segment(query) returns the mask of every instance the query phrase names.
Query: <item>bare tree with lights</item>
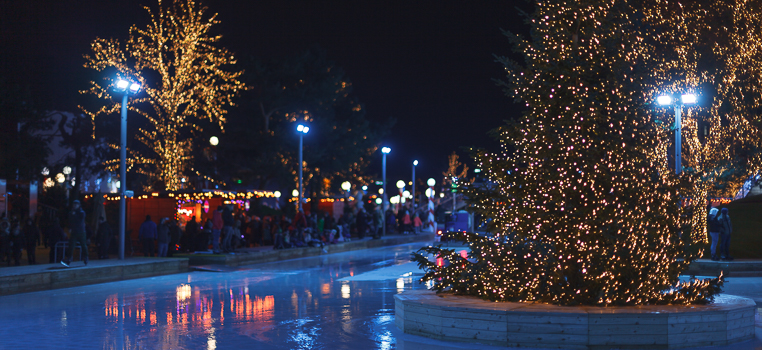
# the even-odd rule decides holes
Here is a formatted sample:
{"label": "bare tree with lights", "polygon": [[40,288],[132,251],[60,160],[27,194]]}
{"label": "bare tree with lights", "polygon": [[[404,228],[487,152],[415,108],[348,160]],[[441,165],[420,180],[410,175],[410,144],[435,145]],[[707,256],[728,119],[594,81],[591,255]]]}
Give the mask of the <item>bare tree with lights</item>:
{"label": "bare tree with lights", "polygon": [[[146,27],[130,26],[127,43],[123,46],[115,39],[97,39],[91,44],[92,53],[85,56],[86,62],[84,66],[102,72],[115,72],[110,76],[104,77],[104,83],[91,82],[91,87],[83,92],[107,100],[108,104],[95,111],[88,111],[81,107],[91,118],[118,113],[121,106],[118,96],[114,97],[113,88],[117,78],[133,79],[143,86],[141,94],[128,105],[129,110],[144,117],[149,127],[139,129],[136,137],[147,151],[134,147],[129,148],[128,167],[150,178],[146,189],[178,190],[182,179],[199,174],[193,168],[192,150],[205,128],[218,128],[224,132],[228,107],[234,106],[233,99],[246,87],[239,80],[242,71],[231,71],[229,67],[237,62],[232,53],[216,45],[221,36],[210,35],[210,29],[219,22],[216,15],[207,16],[207,8],[192,0],[180,0],[166,1],[158,0],[158,8],[145,7],[150,17],[150,22]],[[113,171],[118,165],[117,160],[107,163]]]}
{"label": "bare tree with lights", "polygon": [[[511,39],[525,60],[522,64],[503,58],[508,79],[503,83],[506,93],[527,106],[522,118],[497,130],[502,149],[497,153],[478,151],[475,161],[488,181],[486,186],[465,186],[465,193],[475,211],[489,219],[489,236],[465,233],[456,236],[471,247],[467,258],[450,249],[426,246],[412,257],[426,272],[422,280],[433,282],[433,289],[501,301],[537,301],[563,305],[614,305],[710,303],[722,287],[722,279],[679,281],[679,276],[696,256],[686,220],[692,209],[683,205],[693,177],[676,175],[665,166],[664,155],[654,155],[664,145],[664,130],[653,122],[652,98],[660,81],[653,72],[679,59],[679,48],[663,50],[661,41],[681,28],[664,17],[671,5],[656,1],[619,0],[606,2],[582,0],[536,2],[536,10],[530,19],[532,33],[529,41],[514,35]],[[447,264],[437,264],[429,260],[430,254],[445,259]]]}

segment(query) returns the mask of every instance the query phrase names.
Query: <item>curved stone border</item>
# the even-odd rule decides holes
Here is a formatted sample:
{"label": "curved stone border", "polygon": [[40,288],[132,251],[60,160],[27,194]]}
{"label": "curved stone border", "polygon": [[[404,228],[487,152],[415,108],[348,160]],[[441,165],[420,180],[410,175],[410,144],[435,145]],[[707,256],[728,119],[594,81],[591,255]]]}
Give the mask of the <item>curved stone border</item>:
{"label": "curved stone border", "polygon": [[755,336],[755,321],[756,303],[751,299],[728,295],[721,295],[710,305],[674,306],[592,307],[569,307],[530,303],[491,302],[472,297],[439,295],[427,290],[414,290],[395,295],[396,326],[406,333],[449,341],[474,342],[501,346],[576,349],[666,349],[690,347],[726,345],[751,339]]}

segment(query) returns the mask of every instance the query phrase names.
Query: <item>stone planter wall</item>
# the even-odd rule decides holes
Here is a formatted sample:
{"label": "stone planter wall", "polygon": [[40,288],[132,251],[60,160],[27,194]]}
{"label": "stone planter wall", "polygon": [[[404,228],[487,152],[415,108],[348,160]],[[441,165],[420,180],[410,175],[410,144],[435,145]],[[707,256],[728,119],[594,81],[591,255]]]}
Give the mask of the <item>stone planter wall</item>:
{"label": "stone planter wall", "polygon": [[690,347],[725,345],[752,339],[755,333],[755,321],[756,303],[750,299],[721,294],[712,305],[613,307],[567,307],[542,304],[489,302],[474,297],[438,296],[429,290],[414,290],[395,295],[396,323],[403,332],[448,341],[471,342],[503,346],[572,349],[668,349]]}

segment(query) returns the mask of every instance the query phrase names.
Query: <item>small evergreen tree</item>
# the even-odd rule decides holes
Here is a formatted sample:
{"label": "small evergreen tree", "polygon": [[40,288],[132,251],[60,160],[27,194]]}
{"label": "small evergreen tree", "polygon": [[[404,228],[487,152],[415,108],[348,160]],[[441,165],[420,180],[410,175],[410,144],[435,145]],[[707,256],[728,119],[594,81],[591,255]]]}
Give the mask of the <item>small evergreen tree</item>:
{"label": "small evergreen tree", "polygon": [[[525,61],[524,65],[502,58],[508,75],[504,85],[507,94],[526,104],[526,111],[521,119],[499,129],[496,134],[503,147],[500,153],[477,152],[476,162],[490,182],[486,187],[466,186],[466,194],[475,210],[490,220],[490,237],[467,233],[458,236],[472,248],[467,259],[452,250],[429,246],[413,257],[426,272],[423,281],[434,281],[433,289],[503,301],[538,301],[564,305],[628,305],[670,303],[684,304],[710,302],[720,290],[721,279],[681,282],[677,279],[695,256],[687,223],[690,212],[682,203],[692,178],[688,175],[679,177],[664,166],[663,157],[653,156],[661,147],[665,132],[653,123],[654,72],[674,62],[673,51],[661,51],[660,41],[678,28],[653,9],[664,9],[662,2],[620,0],[608,1],[540,1],[530,19],[532,40],[512,39]],[[429,253],[443,258],[450,263],[441,267],[428,260]]]}

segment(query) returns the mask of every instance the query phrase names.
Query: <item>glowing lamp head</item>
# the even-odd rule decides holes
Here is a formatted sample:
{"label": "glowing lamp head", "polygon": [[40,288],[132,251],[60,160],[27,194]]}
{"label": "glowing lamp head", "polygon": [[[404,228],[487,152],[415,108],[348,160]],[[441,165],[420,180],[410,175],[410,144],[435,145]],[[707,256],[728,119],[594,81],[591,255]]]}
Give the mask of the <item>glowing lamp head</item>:
{"label": "glowing lamp head", "polygon": [[139,83],[131,83],[129,87],[130,93],[136,94],[134,93],[136,93],[140,90],[141,86]]}
{"label": "glowing lamp head", "polygon": [[383,147],[382,149],[382,153],[385,154],[389,154],[391,152],[391,148],[387,147]]}
{"label": "glowing lamp head", "polygon": [[309,127],[304,125],[301,125],[301,124],[297,126],[297,131],[302,133],[307,134],[309,131]]}
{"label": "glowing lamp head", "polygon": [[413,163],[414,166],[417,166],[418,165],[418,161],[416,160],[414,160]]}
{"label": "glowing lamp head", "polygon": [[58,173],[55,178],[58,183],[63,183],[65,181],[65,177],[64,174],[60,173]]}
{"label": "glowing lamp head", "polygon": [[667,95],[662,95],[657,97],[657,104],[661,106],[667,106],[672,104],[672,97]]}
{"label": "glowing lamp head", "polygon": [[381,198],[376,198],[375,203],[378,205],[382,204],[382,202],[383,202]]}
{"label": "glowing lamp head", "polygon": [[130,85],[130,84],[127,80],[119,79],[118,81],[117,79],[116,86],[117,90],[121,91],[125,91]]}
{"label": "glowing lamp head", "polygon": [[405,182],[403,180],[399,180],[396,184],[396,187],[399,189],[401,189],[405,187]]}
{"label": "glowing lamp head", "polygon": [[362,185],[362,189],[363,191],[367,191],[368,190],[368,186],[367,185],[364,185],[363,187]]}
{"label": "glowing lamp head", "polygon": [[292,196],[294,197],[298,197],[299,195],[299,191],[295,189],[292,192]]}
{"label": "glowing lamp head", "polygon": [[351,183],[348,181],[346,181],[341,184],[341,188],[345,191],[349,191],[351,188]]}
{"label": "glowing lamp head", "polygon": [[280,198],[281,196],[281,192],[279,191],[275,191],[273,194],[275,198]]}
{"label": "glowing lamp head", "polygon": [[408,198],[412,198],[411,192],[406,190],[406,191],[403,192],[403,197]]}
{"label": "glowing lamp head", "polygon": [[431,187],[435,186],[436,182],[437,181],[433,178],[429,178],[427,181],[427,185]]}
{"label": "glowing lamp head", "polygon": [[70,175],[72,171],[71,167],[67,166],[66,165],[63,169],[63,174],[68,175]]}
{"label": "glowing lamp head", "polygon": [[378,193],[382,195],[383,195],[384,191],[384,190],[383,188],[379,188]]}
{"label": "glowing lamp head", "polygon": [[211,146],[217,146],[219,144],[219,140],[218,137],[214,136],[212,136],[209,141]]}
{"label": "glowing lamp head", "polygon": [[689,93],[690,94],[685,94],[681,95],[681,99],[682,103],[686,105],[689,104],[694,104],[697,102],[697,98],[695,94]]}

